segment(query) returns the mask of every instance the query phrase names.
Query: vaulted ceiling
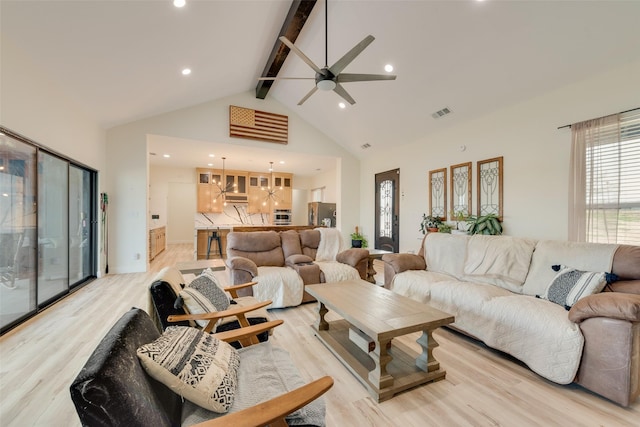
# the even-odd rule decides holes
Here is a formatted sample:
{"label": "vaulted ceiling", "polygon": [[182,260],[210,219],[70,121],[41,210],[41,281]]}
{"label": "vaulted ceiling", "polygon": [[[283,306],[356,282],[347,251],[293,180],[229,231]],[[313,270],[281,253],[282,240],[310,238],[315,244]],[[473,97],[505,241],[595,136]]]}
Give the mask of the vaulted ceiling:
{"label": "vaulted ceiling", "polygon": [[[310,80],[276,80],[266,97],[273,97],[359,157],[396,144],[410,143],[425,135],[470,120],[581,79],[640,58],[640,39],[638,35],[639,1],[575,1],[377,0],[328,0],[328,61],[330,65],[370,33],[377,39],[344,70],[351,73],[385,73],[383,66],[393,64],[396,81],[344,84],[357,103],[342,110],[337,106],[341,99],[335,93],[319,91],[301,106],[296,103],[314,86]],[[291,0],[188,0],[185,8],[175,8],[170,0],[128,1],[95,0],[75,1],[0,1],[2,44],[9,43],[45,73],[49,79],[105,128],[254,89],[268,60],[291,5]],[[295,43],[316,65],[325,66],[325,2],[318,0]],[[290,53],[278,75],[296,77],[314,77],[314,72],[298,57]],[[454,113],[436,120],[431,114],[447,106]],[[191,76],[180,75],[184,66],[192,69]]]}

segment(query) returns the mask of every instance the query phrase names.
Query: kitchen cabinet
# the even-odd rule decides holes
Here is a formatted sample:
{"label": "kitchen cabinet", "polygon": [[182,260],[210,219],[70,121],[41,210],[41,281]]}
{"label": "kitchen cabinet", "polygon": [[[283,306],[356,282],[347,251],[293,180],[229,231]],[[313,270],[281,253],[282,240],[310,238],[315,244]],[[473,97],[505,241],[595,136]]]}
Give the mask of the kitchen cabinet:
{"label": "kitchen cabinet", "polygon": [[[229,170],[224,173],[224,181],[218,186],[223,189],[227,189],[225,196],[227,203],[240,202],[247,202],[248,196],[248,190],[249,172],[245,171]],[[217,191],[220,191],[219,187]]]}
{"label": "kitchen cabinet", "polygon": [[278,205],[273,208],[282,209],[292,209],[292,186],[293,174],[289,173],[278,172],[274,172],[273,175],[274,186],[276,190]]}
{"label": "kitchen cabinet", "polygon": [[[225,170],[223,183],[222,169],[216,169],[196,168],[197,180],[197,212],[206,213],[223,213],[223,199],[220,195],[222,189],[227,188],[228,190],[225,196],[227,203],[248,203],[248,214],[260,213],[272,214],[274,209],[292,209],[292,184],[293,174],[280,172],[271,174],[266,173],[232,170]],[[267,197],[266,189],[272,185],[275,187],[277,205]]]}
{"label": "kitchen cabinet", "polygon": [[166,246],[166,227],[159,227],[149,231],[149,261],[151,261],[160,253],[165,250]]}
{"label": "kitchen cabinet", "polygon": [[196,168],[197,182],[197,212],[208,213],[222,213],[224,206],[224,200],[221,196],[222,190],[228,188],[225,198],[228,203],[239,202],[247,202],[248,182],[248,177],[249,173],[245,171],[225,171],[224,178],[222,169],[216,169]]}
{"label": "kitchen cabinet", "polygon": [[[212,180],[214,177],[209,169],[203,169],[197,168],[197,212],[215,212],[213,205],[212,207],[213,195],[213,187]],[[222,207],[217,211],[218,212],[222,212]]]}
{"label": "kitchen cabinet", "polygon": [[267,214],[271,212],[271,208],[270,203],[268,203],[266,190],[270,185],[270,175],[267,173],[249,172],[248,200],[248,214],[265,213]]}

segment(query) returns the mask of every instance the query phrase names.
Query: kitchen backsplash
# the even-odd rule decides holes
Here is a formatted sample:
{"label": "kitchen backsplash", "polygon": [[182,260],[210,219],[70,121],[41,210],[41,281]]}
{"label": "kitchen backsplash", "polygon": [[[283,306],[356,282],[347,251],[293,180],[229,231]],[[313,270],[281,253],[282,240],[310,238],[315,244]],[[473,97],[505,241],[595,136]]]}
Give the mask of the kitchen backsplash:
{"label": "kitchen backsplash", "polygon": [[247,213],[248,204],[236,204],[238,205],[228,204],[222,213],[195,213],[195,227],[203,227],[227,225],[270,225],[270,214],[251,214]]}

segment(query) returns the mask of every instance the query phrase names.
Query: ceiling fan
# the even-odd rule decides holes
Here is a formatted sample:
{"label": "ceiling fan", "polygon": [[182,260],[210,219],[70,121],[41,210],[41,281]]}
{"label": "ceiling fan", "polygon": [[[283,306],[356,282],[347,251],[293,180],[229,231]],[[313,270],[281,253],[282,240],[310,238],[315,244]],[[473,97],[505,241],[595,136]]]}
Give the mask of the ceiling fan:
{"label": "ceiling fan", "polygon": [[[324,91],[328,91],[332,90],[352,105],[356,102],[343,87],[342,83],[365,81],[386,80],[396,80],[396,75],[365,74],[341,73],[375,38],[371,34],[366,37],[349,51],[330,67],[327,65],[328,61],[328,24],[327,1],[325,4],[325,66],[320,68],[289,40],[284,35],[278,38],[295,53],[316,72],[315,79],[315,85],[297,104],[302,105],[305,101],[319,89]],[[314,78],[279,77],[262,77],[258,80],[295,79],[312,79]]]}

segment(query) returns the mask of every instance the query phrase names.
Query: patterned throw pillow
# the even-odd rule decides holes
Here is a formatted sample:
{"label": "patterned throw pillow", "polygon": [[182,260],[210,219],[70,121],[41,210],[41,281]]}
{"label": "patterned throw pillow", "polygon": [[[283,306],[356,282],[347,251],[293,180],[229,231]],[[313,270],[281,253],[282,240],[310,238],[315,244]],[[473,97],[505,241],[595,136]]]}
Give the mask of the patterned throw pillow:
{"label": "patterned throw pillow", "polygon": [[[178,299],[182,299],[183,306],[189,314],[195,314],[214,313],[218,311],[208,298],[194,288],[187,286],[180,293]],[[198,325],[203,328],[207,326],[210,320],[194,320]]]}
{"label": "patterned throw pillow", "polygon": [[202,274],[192,281],[188,286],[189,287],[195,289],[207,298],[216,307],[217,311],[223,311],[229,308],[230,302],[229,298],[225,292],[218,286],[215,280],[212,280],[211,276],[204,274]]}
{"label": "patterned throw pillow", "polygon": [[578,300],[586,296],[601,292],[607,284],[616,280],[618,276],[604,272],[591,272],[579,270],[562,265],[553,265],[552,269],[558,272],[547,288],[543,298],[565,307],[568,311]]}
{"label": "patterned throw pillow", "polygon": [[227,343],[219,340],[194,328],[169,326],[158,339],[137,349],[137,354],[144,368],[149,375],[186,399],[203,408],[220,413],[227,412],[233,403],[237,386],[237,377],[240,360],[237,351]]}

